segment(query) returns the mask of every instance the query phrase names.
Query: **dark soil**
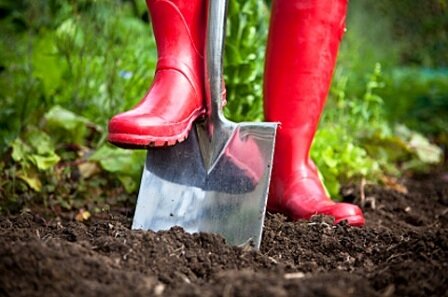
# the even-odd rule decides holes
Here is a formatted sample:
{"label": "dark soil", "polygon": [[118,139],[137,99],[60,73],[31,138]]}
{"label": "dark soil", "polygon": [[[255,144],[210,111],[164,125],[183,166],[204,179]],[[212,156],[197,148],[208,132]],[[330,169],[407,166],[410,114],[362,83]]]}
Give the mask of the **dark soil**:
{"label": "dark soil", "polygon": [[186,234],[179,228],[157,233],[130,230],[131,212],[125,209],[95,216],[82,223],[69,219],[45,219],[36,212],[0,217],[0,295],[11,296],[249,296],[448,296],[448,175],[438,175],[403,182],[409,191],[407,195],[392,189],[373,186],[347,188],[344,192],[348,199],[364,206],[367,222],[365,228],[352,228],[343,223],[333,227],[329,218],[315,217],[310,221],[290,222],[280,215],[268,215],[260,252],[228,246],[220,236],[208,234]]}

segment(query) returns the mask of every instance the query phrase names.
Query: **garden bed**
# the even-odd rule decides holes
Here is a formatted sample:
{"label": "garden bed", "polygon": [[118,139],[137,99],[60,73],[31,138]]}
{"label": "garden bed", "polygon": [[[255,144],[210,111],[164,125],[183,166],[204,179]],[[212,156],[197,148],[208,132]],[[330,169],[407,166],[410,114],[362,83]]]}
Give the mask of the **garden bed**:
{"label": "garden bed", "polygon": [[221,237],[209,234],[186,234],[179,228],[157,233],[130,230],[132,214],[131,209],[123,208],[96,215],[83,222],[74,221],[74,214],[66,214],[56,219],[44,218],[38,210],[31,210],[21,214],[0,217],[0,295],[13,296],[269,296],[447,296],[448,284],[448,174],[437,174],[430,177],[415,178],[403,181],[404,187],[382,188],[377,186],[351,187],[344,190],[346,198],[364,206],[367,222],[365,228],[352,228],[343,223],[334,227],[327,217],[315,217],[310,221],[290,222],[280,215],[268,213],[260,252],[228,246]]}

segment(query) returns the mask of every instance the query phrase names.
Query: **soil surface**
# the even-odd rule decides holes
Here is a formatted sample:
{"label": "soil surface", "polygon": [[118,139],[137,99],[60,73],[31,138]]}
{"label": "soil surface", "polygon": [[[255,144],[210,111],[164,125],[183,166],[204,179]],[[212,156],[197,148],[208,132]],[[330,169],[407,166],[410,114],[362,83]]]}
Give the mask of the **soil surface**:
{"label": "soil surface", "polygon": [[310,221],[291,222],[277,214],[268,214],[261,249],[258,253],[249,249],[228,246],[220,236],[209,234],[187,234],[179,228],[157,233],[130,230],[132,214],[130,209],[120,209],[94,216],[81,223],[71,218],[45,219],[36,210],[20,214],[0,217],[0,296],[261,296],[448,296],[448,175],[438,174],[433,176],[403,181],[404,188],[396,184],[388,188],[373,186],[355,186],[344,189],[345,198],[363,206],[368,224],[362,228],[354,228],[342,223],[333,227],[331,219],[317,216]]}

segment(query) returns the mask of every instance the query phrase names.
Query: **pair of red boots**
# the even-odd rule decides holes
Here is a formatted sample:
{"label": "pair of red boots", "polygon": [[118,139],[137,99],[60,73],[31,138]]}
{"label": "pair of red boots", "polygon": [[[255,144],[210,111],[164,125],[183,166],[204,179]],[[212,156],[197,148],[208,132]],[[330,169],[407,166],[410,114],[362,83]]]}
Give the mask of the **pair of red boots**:
{"label": "pair of red boots", "polygon": [[[334,202],[327,196],[314,165],[309,156],[310,149],[327,95],[341,38],[345,29],[345,18],[348,0],[273,0],[267,51],[264,86],[265,114],[267,121],[281,122],[277,134],[273,171],[267,210],[283,213],[293,219],[307,219],[316,214],[324,214],[334,217],[336,223],[345,220],[353,226],[361,226],[365,223],[362,212],[356,205]],[[195,120],[205,115],[204,93],[204,44],[206,29],[206,14],[207,0],[147,0],[158,50],[158,62],[153,83],[148,92],[136,107],[112,118],[109,124],[109,141],[120,146],[142,148],[149,146],[173,145],[185,139]]]}

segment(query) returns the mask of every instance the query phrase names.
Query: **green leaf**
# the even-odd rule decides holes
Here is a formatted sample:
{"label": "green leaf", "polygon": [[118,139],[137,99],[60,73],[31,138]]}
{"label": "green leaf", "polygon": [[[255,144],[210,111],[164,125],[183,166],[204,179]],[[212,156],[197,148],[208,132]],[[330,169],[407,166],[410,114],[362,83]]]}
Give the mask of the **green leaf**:
{"label": "green leaf", "polygon": [[98,161],[101,167],[105,170],[116,175],[128,192],[134,192],[137,188],[137,182],[139,179],[142,171],[142,167],[144,163],[145,153],[144,151],[128,150],[121,149],[108,146],[103,146],[94,153],[89,159],[91,161]]}
{"label": "green leaf", "polygon": [[25,138],[28,144],[33,148],[33,152],[28,154],[27,157],[39,170],[45,171],[51,168],[55,165],[60,161],[60,157],[55,153],[55,147],[49,135],[44,132],[45,131],[35,129],[31,129],[26,133]]}
{"label": "green leaf", "polygon": [[60,161],[60,157],[55,152],[55,148],[49,136],[45,132],[35,129],[30,129],[24,136],[25,141],[19,138],[16,139],[12,144],[12,156],[13,160],[19,163],[24,168],[28,168],[30,164],[35,165],[37,169],[45,171],[51,168]]}
{"label": "green leaf", "polygon": [[54,154],[55,150],[54,144],[53,143],[49,135],[43,131],[41,130],[34,129],[30,129],[25,135],[27,143],[31,145],[34,149],[35,152],[40,155],[53,154]]}
{"label": "green leaf", "polygon": [[57,105],[52,107],[50,111],[45,114],[46,124],[46,128],[54,133],[56,138],[61,139],[66,142],[71,141],[77,144],[83,144],[88,131],[88,125],[95,125],[85,118],[65,109]]}
{"label": "green leaf", "polygon": [[118,178],[123,186],[124,186],[126,192],[129,193],[135,192],[138,188],[138,185],[135,179],[129,176],[118,175]]}
{"label": "green leaf", "polygon": [[443,157],[443,150],[439,147],[435,145],[430,143],[428,139],[421,134],[417,132],[410,129],[403,125],[398,125],[395,130],[396,133],[402,140],[406,145],[408,150],[413,154],[417,155],[418,159],[424,163],[431,164],[437,164],[441,162]]}
{"label": "green leaf", "polygon": [[47,170],[51,168],[55,165],[60,161],[60,157],[57,154],[53,153],[45,156],[39,155],[37,155],[37,154],[29,156],[30,159],[35,166],[40,170],[46,171]]}
{"label": "green leaf", "polygon": [[437,146],[430,143],[427,138],[418,133],[414,133],[409,143],[410,147],[415,151],[418,157],[422,162],[430,164],[436,164],[440,163],[442,159],[443,153],[442,149]]}
{"label": "green leaf", "polygon": [[39,178],[39,177],[38,173],[32,170],[28,170],[26,171],[22,170],[22,171],[17,172],[16,176],[20,179],[24,181],[30,188],[37,192],[40,192],[42,188],[42,184]]}
{"label": "green leaf", "polygon": [[117,148],[113,148],[106,145],[97,150],[89,159],[90,160],[99,162],[102,168],[112,173],[118,173],[126,175],[131,175],[135,172],[141,167],[142,163],[135,164],[136,156],[136,151],[130,150],[126,150]]}
{"label": "green leaf", "polygon": [[61,59],[57,52],[55,44],[54,35],[49,33],[39,38],[33,49],[32,63],[33,69],[33,75],[38,78],[43,82],[45,94],[48,98],[55,94],[56,90],[62,86],[63,82],[63,74],[66,68],[66,64],[63,59]]}
{"label": "green leaf", "polygon": [[31,148],[26,144],[19,138],[15,139],[11,146],[12,146],[12,156],[13,160],[17,162],[21,162],[25,160],[27,155],[31,152]]}
{"label": "green leaf", "polygon": [[56,33],[57,41],[60,46],[67,47],[81,47],[84,43],[84,35],[82,31],[78,26],[76,22],[73,18],[70,18],[65,21],[57,28]]}

